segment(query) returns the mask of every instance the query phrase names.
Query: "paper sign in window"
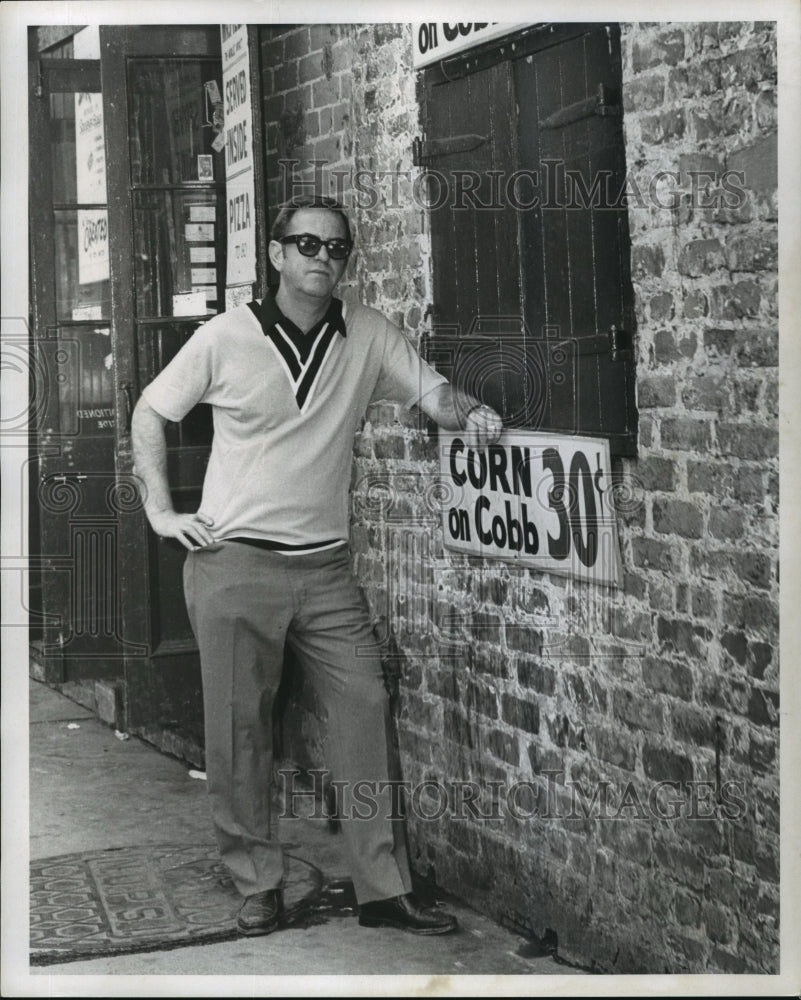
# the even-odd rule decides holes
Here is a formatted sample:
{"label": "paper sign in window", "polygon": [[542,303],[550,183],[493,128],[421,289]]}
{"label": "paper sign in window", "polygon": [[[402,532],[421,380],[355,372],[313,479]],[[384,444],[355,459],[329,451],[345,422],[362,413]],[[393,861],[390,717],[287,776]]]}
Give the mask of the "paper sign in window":
{"label": "paper sign in window", "polygon": [[185,226],[185,238],[187,242],[214,242],[214,225],[203,223],[187,223]]}
{"label": "paper sign in window", "polygon": [[204,292],[200,291],[192,291],[192,292],[177,294],[173,295],[173,316],[189,316],[205,314],[206,310],[206,296]]}
{"label": "paper sign in window", "polygon": [[194,264],[199,263],[215,263],[215,247],[203,246],[190,246],[190,262]]}
{"label": "paper sign in window", "polygon": [[82,92],[75,94],[75,150],[77,202],[84,204],[106,204],[106,169],[102,94]]}
{"label": "paper sign in window", "polygon": [[79,284],[83,285],[108,280],[109,272],[108,220],[106,208],[97,210],[77,210],[78,234],[78,266]]}
{"label": "paper sign in window", "polygon": [[214,222],[216,209],[214,205],[190,205],[190,222]]}

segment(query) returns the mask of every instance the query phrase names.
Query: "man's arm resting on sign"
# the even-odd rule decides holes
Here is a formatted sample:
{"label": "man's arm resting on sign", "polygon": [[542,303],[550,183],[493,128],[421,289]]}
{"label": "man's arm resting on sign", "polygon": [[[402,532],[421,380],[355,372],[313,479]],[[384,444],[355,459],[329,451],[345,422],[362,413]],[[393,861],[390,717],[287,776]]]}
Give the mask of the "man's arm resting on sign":
{"label": "man's arm resting on sign", "polygon": [[134,471],[145,484],[145,512],[152,528],[158,536],[175,538],[189,550],[215,543],[209,529],[213,524],[212,519],[200,514],[183,514],[175,512],[170,495],[167,474],[167,455],[165,431],[166,420],[141,397],[132,416],[131,432],[134,457]]}
{"label": "man's arm resting on sign", "polygon": [[503,429],[502,419],[492,408],[481,403],[481,401],[448,383],[443,383],[421,398],[419,405],[427,415],[446,431],[464,431],[468,444],[479,448],[494,443],[500,435]]}

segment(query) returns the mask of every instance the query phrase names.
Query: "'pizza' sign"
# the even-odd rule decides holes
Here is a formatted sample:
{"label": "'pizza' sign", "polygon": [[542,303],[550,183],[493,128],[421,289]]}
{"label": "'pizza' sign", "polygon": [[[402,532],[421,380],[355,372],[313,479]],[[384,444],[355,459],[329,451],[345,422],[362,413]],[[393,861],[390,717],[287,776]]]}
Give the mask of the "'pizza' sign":
{"label": "'pizza' sign", "polygon": [[446,549],[515,562],[521,565],[617,587],[622,579],[608,440],[560,436],[537,432],[504,432],[496,444],[480,449],[469,444],[467,435],[439,433],[442,493],[442,524]]}

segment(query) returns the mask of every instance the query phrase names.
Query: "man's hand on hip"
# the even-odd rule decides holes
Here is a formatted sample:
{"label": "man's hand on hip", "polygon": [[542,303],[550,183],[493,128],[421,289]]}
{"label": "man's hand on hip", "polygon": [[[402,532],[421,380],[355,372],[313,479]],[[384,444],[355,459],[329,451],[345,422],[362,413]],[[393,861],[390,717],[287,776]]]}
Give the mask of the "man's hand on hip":
{"label": "man's hand on hip", "polygon": [[166,418],[152,408],[144,398],[140,398],[132,416],[131,433],[135,464],[134,471],[142,480],[146,514],[155,533],[162,538],[174,538],[190,551],[215,545],[215,540],[208,529],[213,526],[213,520],[205,515],[176,513],[172,507],[167,476],[167,454],[165,432]]}
{"label": "man's hand on hip", "polygon": [[215,543],[215,539],[208,529],[213,526],[213,519],[199,513],[193,514],[184,514],[169,510],[164,510],[147,515],[155,534],[162,538],[175,538],[190,551],[199,548],[203,548]]}

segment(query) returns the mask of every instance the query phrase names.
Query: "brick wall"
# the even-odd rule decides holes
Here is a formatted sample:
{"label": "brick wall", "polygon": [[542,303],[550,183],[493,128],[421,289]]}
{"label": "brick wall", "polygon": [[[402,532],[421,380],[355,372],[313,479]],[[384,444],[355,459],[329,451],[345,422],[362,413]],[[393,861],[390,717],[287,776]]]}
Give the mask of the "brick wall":
{"label": "brick wall", "polygon": [[[403,776],[414,785],[431,782],[416,811],[439,812],[437,790],[450,782],[474,782],[480,798],[456,820],[453,800],[439,819],[409,818],[414,867],[521,931],[558,938],[560,954],[604,971],[778,971],[778,436],[775,35],[772,24],[623,25],[624,118],[637,323],[639,456],[618,465],[624,483],[619,512],[625,586],[612,594],[561,578],[444,552],[436,511],[436,444],[390,403],[373,406],[357,443],[353,495],[353,553],[399,688],[395,703]],[[326,160],[346,173],[341,193],[354,200],[354,170],[399,171],[399,187],[355,212],[360,250],[347,275],[349,287],[418,337],[425,327],[431,266],[424,220],[410,197],[411,139],[418,131],[409,29],[396,26],[325,26],[273,29],[263,44],[268,171],[277,179],[279,158],[298,159],[298,177],[311,177],[310,160]],[[306,744],[288,742],[289,753],[318,760],[321,736],[317,709],[302,698],[296,721]],[[490,808],[492,781],[505,790],[522,781],[517,814],[479,820]],[[590,795],[606,782],[613,821],[576,808],[576,787]]]}

